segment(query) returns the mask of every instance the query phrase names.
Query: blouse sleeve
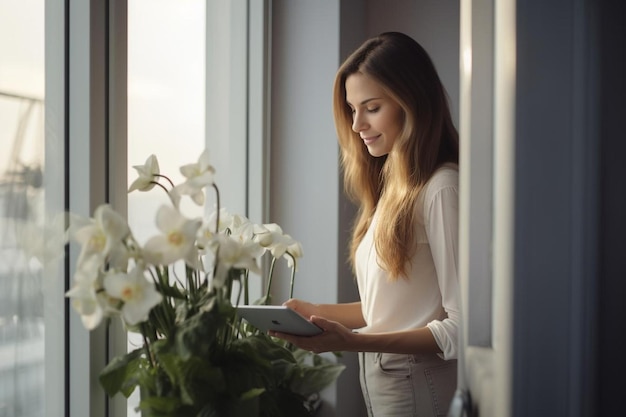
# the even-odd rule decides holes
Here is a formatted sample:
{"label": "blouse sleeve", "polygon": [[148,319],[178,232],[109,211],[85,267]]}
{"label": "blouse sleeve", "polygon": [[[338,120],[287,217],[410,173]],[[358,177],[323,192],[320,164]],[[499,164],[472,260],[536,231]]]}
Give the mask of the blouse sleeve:
{"label": "blouse sleeve", "polygon": [[458,350],[458,332],[461,313],[458,276],[458,214],[459,210],[458,189],[455,185],[448,185],[439,189],[431,196],[427,196],[425,201],[424,212],[425,227],[430,246],[442,300],[442,306],[448,316],[442,320],[433,320],[427,324],[442,352],[441,356],[446,360],[457,358]]}

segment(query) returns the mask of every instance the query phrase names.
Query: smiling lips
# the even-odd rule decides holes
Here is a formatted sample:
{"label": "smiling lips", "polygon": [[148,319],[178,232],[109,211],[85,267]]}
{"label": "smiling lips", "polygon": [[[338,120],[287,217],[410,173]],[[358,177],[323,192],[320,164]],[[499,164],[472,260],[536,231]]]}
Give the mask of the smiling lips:
{"label": "smiling lips", "polygon": [[366,146],[372,143],[378,139],[381,135],[379,133],[379,135],[368,137],[361,137],[361,138]]}

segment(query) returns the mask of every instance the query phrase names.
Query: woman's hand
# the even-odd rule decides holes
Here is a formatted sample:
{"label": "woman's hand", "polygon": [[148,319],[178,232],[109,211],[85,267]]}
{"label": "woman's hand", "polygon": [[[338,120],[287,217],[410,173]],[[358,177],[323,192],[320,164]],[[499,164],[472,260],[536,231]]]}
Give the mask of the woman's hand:
{"label": "woman's hand", "polygon": [[282,304],[297,312],[304,317],[308,319],[312,316],[317,315],[321,315],[319,305],[318,305],[298,299],[292,298]]}
{"label": "woman's hand", "polygon": [[[322,317],[311,315],[308,319],[322,329],[323,333],[313,336],[300,336],[272,331],[268,332],[270,336],[277,337],[285,340],[302,349],[318,353],[333,351],[350,351],[355,350],[355,341],[356,335],[350,330],[337,322],[328,320]],[[302,312],[311,307],[310,303],[303,302],[299,307],[303,308]],[[287,304],[293,300],[289,300],[285,305],[291,306]]]}

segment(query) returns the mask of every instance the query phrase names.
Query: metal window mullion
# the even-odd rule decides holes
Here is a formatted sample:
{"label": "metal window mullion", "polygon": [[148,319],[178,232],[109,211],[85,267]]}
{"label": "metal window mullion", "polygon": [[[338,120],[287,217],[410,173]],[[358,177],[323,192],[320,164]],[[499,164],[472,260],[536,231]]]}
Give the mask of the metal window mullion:
{"label": "metal window mullion", "polygon": [[[95,0],[69,0],[69,87],[69,142],[69,175],[68,190],[70,211],[89,218],[96,207],[106,201],[107,194],[106,133],[106,81],[106,2]],[[98,375],[106,363],[106,328],[102,326],[90,332],[85,329],[78,315],[71,312],[70,317],[68,348],[69,352],[69,417],[105,417],[106,407],[106,397],[98,381]],[[74,246],[70,251],[70,272],[73,276],[78,251]]]}
{"label": "metal window mullion", "polygon": [[[46,183],[45,204],[47,215],[54,216],[66,210],[65,186],[66,182],[65,165],[67,119],[66,110],[67,75],[66,58],[67,51],[66,38],[67,12],[68,0],[50,0],[45,2],[45,158],[45,179]],[[66,341],[68,314],[64,295],[66,288],[65,264],[46,268],[43,281],[45,336],[45,403],[46,413],[51,416],[67,415],[68,399],[67,379],[68,363],[66,352]],[[52,381],[63,381],[56,384]]]}
{"label": "metal window mullion", "polygon": [[[107,133],[108,201],[116,211],[126,218],[128,209],[127,188],[128,153],[127,130],[128,108],[127,104],[128,88],[127,76],[128,26],[128,0],[108,0],[107,70],[106,90],[107,104]],[[113,320],[108,327],[107,349],[107,362],[116,357],[124,354],[128,351],[127,334],[120,320]],[[108,417],[127,417],[127,403],[126,398],[120,395],[108,399],[107,407]]]}
{"label": "metal window mullion", "polygon": [[270,122],[270,86],[271,62],[270,58],[271,38],[271,0],[266,0],[259,2],[255,1],[249,2],[248,67],[248,174],[247,178],[248,186],[247,207],[249,216],[260,222],[269,222],[269,185],[270,145],[269,136]]}
{"label": "metal window mullion", "polygon": [[[270,124],[271,108],[270,103],[271,57],[271,0],[248,1],[248,20],[247,77],[248,86],[247,95],[247,186],[246,205],[248,217],[259,223],[269,223],[270,181]],[[254,296],[260,297],[266,285],[261,279],[250,289]],[[270,267],[266,263],[263,268],[266,272]]]}

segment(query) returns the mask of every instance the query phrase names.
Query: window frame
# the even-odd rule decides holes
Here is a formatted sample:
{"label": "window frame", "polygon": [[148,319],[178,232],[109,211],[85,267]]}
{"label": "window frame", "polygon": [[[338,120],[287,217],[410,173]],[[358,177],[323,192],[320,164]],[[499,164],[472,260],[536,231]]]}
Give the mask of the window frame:
{"label": "window frame", "polygon": [[[62,210],[89,217],[98,205],[107,202],[123,215],[127,214],[127,25],[127,0],[50,0],[45,3],[46,81],[46,156],[62,154],[62,161],[46,159],[53,178],[63,184],[64,191],[50,196],[50,203]],[[46,311],[51,312],[50,331],[46,331],[46,375],[64,380],[64,384],[46,384],[45,400],[47,412],[53,415],[104,417],[126,417],[126,399],[120,396],[109,400],[99,384],[98,375],[109,359],[126,351],[126,333],[118,322],[89,332],[85,330],[79,316],[72,311],[64,294],[69,289],[78,255],[78,249],[70,246],[65,262],[56,272],[57,280],[50,280],[46,290]],[[268,101],[270,0],[255,2],[244,0],[233,6],[235,13],[243,13],[245,25],[237,44],[238,86],[244,81],[245,88],[237,93],[238,104],[245,109],[231,124],[244,127],[237,135],[237,142],[228,145],[245,156],[237,174],[229,177],[245,183],[238,201],[244,201],[243,211],[256,221],[267,221],[269,184]]]}

